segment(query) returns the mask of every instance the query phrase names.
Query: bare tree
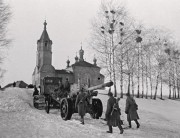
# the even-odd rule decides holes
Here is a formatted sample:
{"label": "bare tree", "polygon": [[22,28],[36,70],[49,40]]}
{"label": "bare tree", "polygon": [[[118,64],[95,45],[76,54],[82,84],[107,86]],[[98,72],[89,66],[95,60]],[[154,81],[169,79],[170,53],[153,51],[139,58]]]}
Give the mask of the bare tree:
{"label": "bare tree", "polygon": [[9,22],[9,20],[11,16],[10,7],[3,2],[3,0],[0,0],[0,45],[1,49],[3,47],[8,46],[9,42],[10,44],[10,39],[7,39],[7,26]]}
{"label": "bare tree", "polygon": [[[6,48],[8,46],[11,41],[11,40],[7,38],[7,26],[9,22],[9,20],[11,16],[10,7],[6,4],[2,1],[4,0],[0,0],[0,52],[1,52],[0,56],[1,54],[0,59],[0,63],[2,63],[4,58],[3,54],[4,50],[3,52],[4,48]],[[5,72],[5,69],[4,71],[1,67],[0,70],[0,78],[2,78]]]}
{"label": "bare tree", "polygon": [[[171,96],[171,88],[173,88],[173,93],[174,97],[179,96],[180,87],[180,83],[179,79],[180,73],[179,67],[180,65],[179,60],[174,58],[171,53],[168,53],[164,44],[165,40],[169,40],[173,39],[168,35],[167,31],[162,30],[159,28],[147,28],[142,25],[136,24],[135,20],[129,17],[125,8],[117,3],[113,3],[113,1],[107,3],[102,3],[100,11],[97,18],[93,19],[92,28],[91,40],[90,44],[98,54],[98,58],[100,59],[102,67],[106,69],[109,79],[114,81],[114,86],[115,96],[117,96],[116,87],[116,81],[119,80],[120,84],[121,97],[123,98],[123,93],[126,88],[125,85],[128,84],[128,92],[134,94],[134,88],[137,87],[137,97],[140,97],[140,87],[142,91],[142,99],[144,96],[144,90],[146,90],[146,99],[148,96],[148,88],[151,92],[151,100],[153,97],[153,86],[155,86],[154,99],[156,99],[159,85],[160,83],[160,95],[162,100],[163,92],[163,83],[169,85],[170,92],[169,96]],[[170,46],[169,44],[169,49],[171,49],[175,46],[172,42]]]}
{"label": "bare tree", "polygon": [[121,6],[117,3],[113,3],[113,1],[105,3],[103,3],[101,4],[101,8],[97,18],[94,19],[92,25],[92,31],[91,40],[92,40],[90,44],[94,49],[97,53],[101,54],[104,58],[104,64],[106,64],[106,68],[109,73],[109,79],[114,81],[114,94],[115,98],[117,95],[116,84],[117,74],[116,65],[116,60],[115,58],[117,54],[117,49],[120,45],[120,25],[123,25],[122,20],[124,20],[125,16],[126,16],[126,12],[123,6]]}
{"label": "bare tree", "polygon": [[[169,91],[169,99],[171,99],[172,98],[171,95],[173,94],[173,95],[173,99],[174,98],[176,98],[176,87],[177,89],[178,94],[179,92],[179,73],[178,69],[179,65],[179,54],[178,50],[174,50],[176,49],[176,45],[175,42],[169,42],[171,41],[167,42],[166,42],[165,46],[166,46],[165,50],[164,50],[167,55],[168,59],[168,75]],[[173,88],[173,93],[172,90]]]}

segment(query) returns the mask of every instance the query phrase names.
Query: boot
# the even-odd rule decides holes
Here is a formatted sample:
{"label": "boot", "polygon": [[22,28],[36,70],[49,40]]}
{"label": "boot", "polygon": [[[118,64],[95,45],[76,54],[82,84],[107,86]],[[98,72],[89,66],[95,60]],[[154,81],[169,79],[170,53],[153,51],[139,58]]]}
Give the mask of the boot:
{"label": "boot", "polygon": [[120,131],[120,134],[123,134],[124,131],[121,125],[118,126],[118,127]]}
{"label": "boot", "polygon": [[131,121],[129,121],[129,128],[133,127],[131,125]]}
{"label": "boot", "polygon": [[124,130],[122,128],[120,131],[120,134],[123,134]]}
{"label": "boot", "polygon": [[84,124],[84,117],[82,115],[81,120],[81,124],[85,125]]}
{"label": "boot", "polygon": [[105,131],[108,133],[112,133],[112,126],[109,126],[109,131]]}
{"label": "boot", "polygon": [[139,122],[136,120],[135,121],[135,122],[137,126],[138,129],[140,126]]}

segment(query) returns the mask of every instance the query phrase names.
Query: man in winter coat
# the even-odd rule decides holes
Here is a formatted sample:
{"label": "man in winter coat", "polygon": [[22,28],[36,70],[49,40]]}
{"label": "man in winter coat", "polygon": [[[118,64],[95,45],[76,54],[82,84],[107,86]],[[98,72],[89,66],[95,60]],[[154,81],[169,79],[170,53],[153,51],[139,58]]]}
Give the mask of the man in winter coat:
{"label": "man in winter coat", "polygon": [[36,86],[34,86],[34,89],[33,96],[38,95],[39,95],[39,92]]}
{"label": "man in winter coat", "polygon": [[70,84],[67,78],[66,79],[64,86],[64,91],[66,91],[69,95],[70,89]]}
{"label": "man in winter coat", "polygon": [[62,97],[60,98],[64,97],[67,97],[67,94],[64,90],[64,86],[62,82],[62,79],[59,83],[59,84],[58,88],[54,90],[56,94],[56,97],[59,97],[57,98]]}
{"label": "man in winter coat", "polygon": [[64,91],[64,86],[61,80],[59,83],[59,89],[60,91]]}
{"label": "man in winter coat", "polygon": [[[118,103],[118,101],[116,104],[116,100],[113,96],[112,92],[109,92],[108,94],[109,98],[107,102],[107,108],[105,116],[106,115],[107,124],[109,128],[109,132],[108,130],[107,133],[113,133],[112,125],[114,127],[118,126],[119,130],[120,130],[120,134],[122,134],[124,130],[123,129],[121,125],[122,125],[122,122],[120,118],[121,112],[120,114],[120,109]],[[113,107],[116,105],[116,108]]]}
{"label": "man in winter coat", "polygon": [[138,129],[140,126],[139,122],[138,121],[139,117],[137,111],[137,105],[133,97],[130,96],[130,93],[127,93],[126,96],[127,96],[126,103],[125,113],[127,114],[127,120],[129,123],[129,128],[133,127],[131,125],[131,121],[134,120],[137,126]]}
{"label": "man in winter coat", "polygon": [[87,106],[86,97],[86,93],[84,92],[84,88],[81,88],[80,92],[77,96],[75,104],[75,108],[78,109],[78,112],[81,118],[81,124],[84,124],[84,118],[86,111]]}

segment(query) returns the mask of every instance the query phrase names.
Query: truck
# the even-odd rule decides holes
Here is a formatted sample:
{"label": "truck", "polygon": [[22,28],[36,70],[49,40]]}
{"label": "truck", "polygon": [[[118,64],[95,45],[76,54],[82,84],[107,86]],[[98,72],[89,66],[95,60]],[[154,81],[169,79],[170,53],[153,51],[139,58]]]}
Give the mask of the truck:
{"label": "truck", "polygon": [[[41,94],[44,95],[45,99],[45,109],[48,114],[49,114],[50,109],[54,108],[55,109],[60,109],[60,114],[63,120],[70,120],[73,114],[78,112],[78,111],[75,106],[75,104],[76,98],[79,92],[79,88],[78,90],[67,92],[62,90],[58,90],[61,79],[62,78],[54,77],[44,77],[43,82],[41,88]],[[98,98],[93,98],[98,95],[98,91],[96,90],[106,87],[110,87],[114,84],[113,83],[112,81],[95,86],[93,86],[88,88],[84,88],[84,92],[85,92],[87,96],[85,98],[87,104],[87,108],[86,112],[90,114],[92,118],[97,119],[101,117],[102,115],[103,109],[103,105],[100,99]]]}

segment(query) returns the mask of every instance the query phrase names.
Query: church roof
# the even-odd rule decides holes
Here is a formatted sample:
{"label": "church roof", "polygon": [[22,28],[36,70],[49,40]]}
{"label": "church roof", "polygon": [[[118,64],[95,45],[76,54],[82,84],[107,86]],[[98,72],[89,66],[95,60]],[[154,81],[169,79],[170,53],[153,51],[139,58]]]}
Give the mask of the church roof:
{"label": "church roof", "polygon": [[101,68],[93,64],[89,63],[85,61],[79,61],[71,65],[74,66],[79,66],[86,67],[90,67]]}
{"label": "church roof", "polygon": [[39,40],[42,41],[50,41],[49,35],[48,34],[46,30],[43,30],[43,32]]}
{"label": "church roof", "polygon": [[40,38],[39,41],[50,41],[50,39],[46,29],[46,26],[47,24],[45,20],[44,25],[44,29]]}
{"label": "church roof", "polygon": [[61,70],[56,70],[54,71],[58,74],[72,74],[74,73],[68,70],[63,69]]}

